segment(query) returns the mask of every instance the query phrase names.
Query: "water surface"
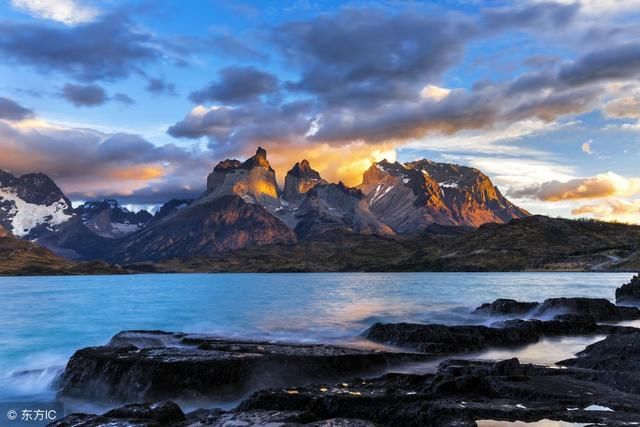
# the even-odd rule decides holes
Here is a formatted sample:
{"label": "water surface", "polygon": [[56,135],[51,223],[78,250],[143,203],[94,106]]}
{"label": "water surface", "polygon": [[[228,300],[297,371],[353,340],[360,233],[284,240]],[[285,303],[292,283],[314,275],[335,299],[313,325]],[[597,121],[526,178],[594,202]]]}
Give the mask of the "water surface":
{"label": "water surface", "polygon": [[[483,322],[469,312],[479,304],[501,298],[536,301],[551,297],[572,296],[613,298],[615,289],[633,276],[626,273],[324,273],[320,274],[223,274],[39,277],[0,277],[0,400],[26,400],[53,396],[48,384],[76,349],[105,343],[118,331],[130,329],[158,329],[172,331],[203,332],[227,337],[254,338],[279,341],[361,344],[358,335],[374,322],[409,322],[459,324]],[[565,338],[549,340],[517,350],[523,360],[545,363],[548,358],[566,358],[597,338]],[[511,357],[512,351],[496,350],[484,353],[483,357]],[[15,375],[23,370],[35,370],[27,375]]]}

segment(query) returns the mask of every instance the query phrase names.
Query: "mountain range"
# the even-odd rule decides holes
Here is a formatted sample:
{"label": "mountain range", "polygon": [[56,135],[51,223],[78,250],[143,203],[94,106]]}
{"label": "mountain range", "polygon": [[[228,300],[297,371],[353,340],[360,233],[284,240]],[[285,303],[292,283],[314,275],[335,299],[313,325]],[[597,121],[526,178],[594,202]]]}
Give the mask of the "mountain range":
{"label": "mountain range", "polygon": [[[96,260],[158,271],[190,269],[184,265],[196,265],[203,269],[223,269],[252,270],[249,266],[231,265],[235,262],[248,262],[253,253],[280,262],[266,262],[265,270],[274,271],[285,265],[290,270],[305,270],[346,269],[350,266],[329,261],[350,247],[350,253],[342,257],[351,261],[354,269],[371,269],[376,262],[380,269],[482,269],[482,265],[474,265],[468,255],[491,240],[486,234],[503,234],[508,224],[536,224],[539,229],[545,228],[540,221],[520,222],[534,217],[505,198],[487,175],[474,168],[425,160],[403,163],[384,160],[373,164],[365,171],[360,185],[353,187],[324,180],[307,160],[301,160],[288,171],[281,190],[264,149],[258,148],[255,155],[246,160],[226,159],[217,164],[207,178],[206,190],[198,199],[170,200],[153,215],[145,211],[131,212],[114,200],[91,201],[74,208],[58,186],[44,174],[32,174],[16,177],[6,172],[0,172],[0,225],[16,237],[34,241],[57,256],[70,260],[91,261]],[[315,265],[296,250],[326,259],[323,265]],[[362,251],[370,255],[369,263],[351,259],[352,255]],[[485,235],[468,248],[464,243],[480,235]],[[466,262],[453,262],[467,251]],[[301,262],[297,267],[289,264],[295,258]],[[454,242],[460,246],[446,250]],[[518,268],[532,267],[520,263]]]}

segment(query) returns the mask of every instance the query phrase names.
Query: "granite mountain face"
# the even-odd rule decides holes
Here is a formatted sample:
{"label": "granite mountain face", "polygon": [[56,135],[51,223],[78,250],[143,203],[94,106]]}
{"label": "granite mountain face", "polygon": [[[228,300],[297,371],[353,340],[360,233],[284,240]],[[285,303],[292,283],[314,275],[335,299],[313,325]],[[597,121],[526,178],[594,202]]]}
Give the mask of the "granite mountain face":
{"label": "granite mountain face", "polygon": [[[38,237],[38,243],[66,257],[80,259],[100,259],[121,263],[215,255],[246,247],[277,244],[289,244],[335,232],[350,235],[393,236],[397,234],[417,233],[440,226],[445,230],[472,230],[487,222],[503,223],[530,215],[508,201],[484,174],[477,169],[422,160],[404,164],[382,161],[374,164],[364,173],[362,184],[354,188],[327,182],[306,159],[296,163],[286,174],[283,191],[279,188],[274,171],[263,148],[258,148],[256,154],[245,161],[227,159],[217,164],[207,179],[207,190],[197,200],[170,200],[152,217],[147,211],[131,212],[113,200],[85,203],[75,209],[52,181],[43,175],[16,178],[7,174],[1,176],[0,222],[17,235],[25,238]],[[29,190],[7,186],[17,180],[34,183]],[[27,219],[34,212],[45,207],[58,213]],[[24,203],[30,203],[38,209],[20,210]],[[17,229],[10,221],[17,217]],[[19,203],[8,205],[18,197]],[[4,202],[9,208],[2,210]]]}
{"label": "granite mountain face", "polygon": [[366,195],[371,211],[382,221],[400,233],[408,233],[420,231],[433,224],[476,228],[485,223],[505,223],[515,218],[522,218],[528,216],[528,212],[515,206],[505,198],[486,175],[476,169],[457,165],[432,162],[425,160],[402,164],[398,162],[392,163],[385,160],[372,165],[364,174],[363,182],[359,187]]}

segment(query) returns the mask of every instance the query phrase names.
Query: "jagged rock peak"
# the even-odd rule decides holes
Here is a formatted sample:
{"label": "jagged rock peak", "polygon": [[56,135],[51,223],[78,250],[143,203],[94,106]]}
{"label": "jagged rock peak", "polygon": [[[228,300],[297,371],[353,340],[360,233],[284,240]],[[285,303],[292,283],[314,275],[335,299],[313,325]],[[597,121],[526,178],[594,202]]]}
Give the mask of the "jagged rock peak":
{"label": "jagged rock peak", "polygon": [[320,174],[316,170],[312,169],[308,160],[305,159],[300,162],[298,162],[288,171],[287,175],[291,175],[298,178],[303,178],[301,177],[316,179],[321,179]]}
{"label": "jagged rock peak", "polygon": [[233,159],[227,159],[225,160],[220,162],[214,167],[214,171],[219,172],[236,169],[240,167],[242,164],[239,160]]}
{"label": "jagged rock peak", "polygon": [[228,195],[236,195],[251,203],[256,202],[268,205],[275,208],[280,192],[276,182],[275,172],[271,167],[267,159],[267,151],[259,146],[255,155],[241,163],[237,160],[228,159],[218,164],[207,178],[207,191],[205,195],[206,201]]}
{"label": "jagged rock peak", "polygon": [[305,159],[295,164],[291,170],[289,170],[285,178],[284,200],[290,201],[300,200],[301,196],[308,192],[319,184],[325,184],[327,183],[316,170],[312,169],[309,162]]}

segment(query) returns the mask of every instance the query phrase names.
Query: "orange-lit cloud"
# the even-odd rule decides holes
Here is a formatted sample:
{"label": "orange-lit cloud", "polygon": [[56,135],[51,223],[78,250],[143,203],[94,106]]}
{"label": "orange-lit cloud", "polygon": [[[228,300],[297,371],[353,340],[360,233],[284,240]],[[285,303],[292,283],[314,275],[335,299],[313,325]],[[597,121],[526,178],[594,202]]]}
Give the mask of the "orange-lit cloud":
{"label": "orange-lit cloud", "polygon": [[268,158],[277,175],[279,183],[283,183],[286,174],[296,162],[306,159],[310,162],[312,168],[318,171],[324,179],[330,182],[336,182],[341,181],[350,186],[355,186],[361,183],[363,172],[370,167],[372,163],[385,159],[392,161],[396,161],[396,152],[393,144],[383,144],[374,146],[359,142],[338,146],[326,144],[303,145],[279,144],[264,144],[268,152]]}
{"label": "orange-lit cloud", "polygon": [[112,170],[108,172],[108,176],[117,180],[136,181],[144,181],[156,179],[161,177],[165,174],[163,168],[158,166],[140,165],[135,165]]}
{"label": "orange-lit cloud", "polygon": [[640,200],[635,200],[631,201],[619,200],[607,200],[600,203],[581,206],[571,211],[574,216],[588,216],[603,220],[624,222],[640,224]]}
{"label": "orange-lit cloud", "polygon": [[604,174],[600,174],[595,177],[574,179],[565,182],[557,181],[550,181],[530,186],[520,189],[514,189],[509,192],[509,196],[531,198],[554,202],[566,200],[605,198],[615,196],[631,196],[640,193],[640,178],[629,178],[623,177],[612,172],[609,172]]}

